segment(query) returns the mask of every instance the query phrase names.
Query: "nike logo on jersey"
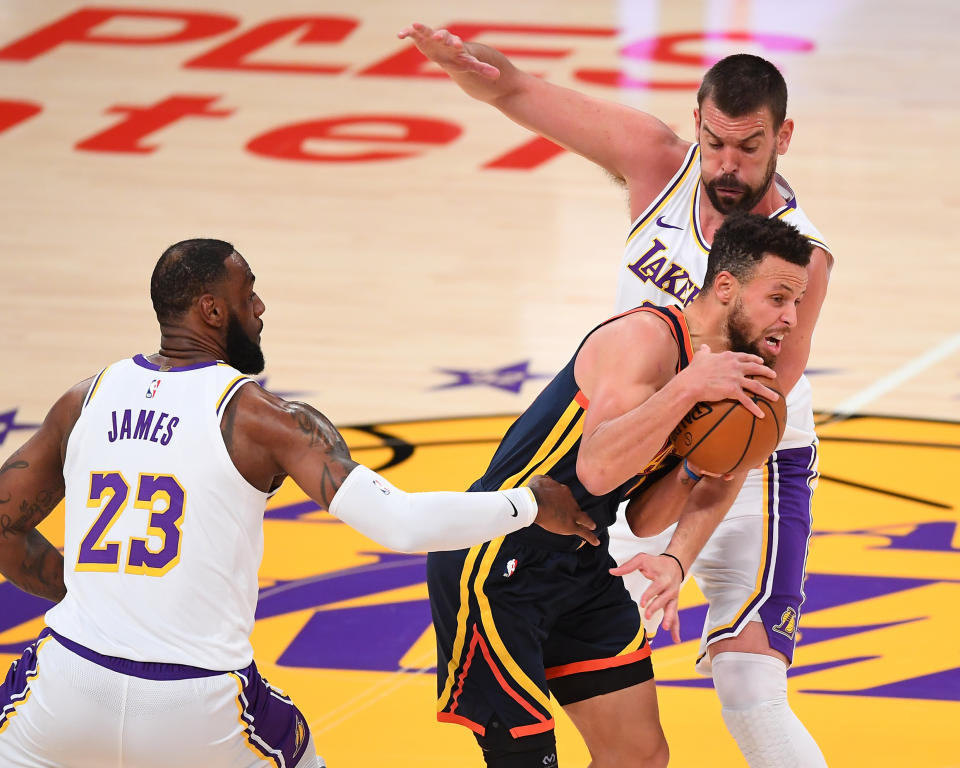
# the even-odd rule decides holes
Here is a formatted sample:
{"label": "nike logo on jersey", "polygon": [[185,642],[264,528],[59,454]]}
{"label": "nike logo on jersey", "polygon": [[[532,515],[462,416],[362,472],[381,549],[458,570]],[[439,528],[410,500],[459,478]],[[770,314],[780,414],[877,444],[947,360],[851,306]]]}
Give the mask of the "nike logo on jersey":
{"label": "nike logo on jersey", "polygon": [[507,499],[513,509],[513,512],[512,517],[517,517],[518,515],[518,510],[517,508],[509,497],[507,497]]}
{"label": "nike logo on jersey", "polygon": [[681,230],[684,228],[666,223],[663,219],[663,216],[661,216],[656,219],[656,225],[662,228],[671,229]]}

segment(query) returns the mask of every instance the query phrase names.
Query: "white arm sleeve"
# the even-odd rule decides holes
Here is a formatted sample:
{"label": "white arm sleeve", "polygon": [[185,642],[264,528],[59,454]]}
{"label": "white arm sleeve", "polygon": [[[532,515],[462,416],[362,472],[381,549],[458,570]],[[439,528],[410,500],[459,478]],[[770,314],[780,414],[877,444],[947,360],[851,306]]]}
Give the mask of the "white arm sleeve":
{"label": "white arm sleeve", "polygon": [[408,493],[396,488],[385,479],[365,466],[358,465],[348,475],[330,503],[329,512],[368,537],[394,550],[408,552],[449,550],[466,548],[509,533],[532,524],[537,516],[537,505],[533,492],[526,487],[493,492],[432,492]]}

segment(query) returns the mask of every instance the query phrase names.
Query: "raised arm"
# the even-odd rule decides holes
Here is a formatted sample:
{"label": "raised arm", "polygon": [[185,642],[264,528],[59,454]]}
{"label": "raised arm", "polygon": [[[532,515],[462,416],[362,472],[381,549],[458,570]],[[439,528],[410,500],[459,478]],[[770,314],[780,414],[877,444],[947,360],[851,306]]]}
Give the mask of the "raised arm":
{"label": "raised arm", "polygon": [[674,427],[697,402],[736,398],[755,415],[762,416],[762,411],[747,395],[748,390],[775,399],[775,393],[750,376],[772,376],[773,372],[755,355],[731,352],[713,353],[705,346],[695,355],[690,365],[674,376],[678,355],[676,344],[665,322],[651,313],[633,313],[607,324],[593,333],[580,350],[575,366],[576,380],[590,403],[585,415],[577,465],[578,478],[593,495],[604,495],[643,470],[662,448]]}
{"label": "raised arm", "polygon": [[67,439],[79,415],[83,400],[92,381],[88,380],[67,391],[50,410],[39,430],[0,467],[0,572],[8,580],[26,592],[57,602],[66,594],[63,577],[64,561],[62,554],[35,529],[64,497],[63,468]]}
{"label": "raised arm", "polygon": [[500,52],[488,46],[470,42],[466,43],[445,29],[438,30],[416,23],[399,32],[400,38],[409,38],[426,57],[437,64],[469,95],[494,106],[515,122],[598,164],[615,177],[626,182],[634,195],[648,185],[654,195],[677,169],[689,145],[665,124],[654,116],[612,101],[596,98],[574,90],[558,86],[518,69]]}
{"label": "raised arm", "polygon": [[546,477],[533,478],[528,487],[488,493],[425,492],[408,493],[394,487],[384,477],[353,461],[342,437],[330,421],[310,405],[285,401],[253,385],[246,385],[238,392],[224,416],[223,436],[236,466],[253,485],[266,490],[288,474],[312,499],[348,524],[387,547],[401,551],[460,549],[500,536],[535,522],[556,533],[580,535],[592,544],[600,543],[592,531],[596,524],[577,506],[569,489]]}

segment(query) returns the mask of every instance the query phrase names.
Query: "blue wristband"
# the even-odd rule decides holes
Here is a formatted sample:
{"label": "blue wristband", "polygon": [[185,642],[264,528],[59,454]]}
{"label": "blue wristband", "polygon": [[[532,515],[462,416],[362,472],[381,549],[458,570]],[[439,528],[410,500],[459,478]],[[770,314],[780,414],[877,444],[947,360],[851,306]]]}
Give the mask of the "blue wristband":
{"label": "blue wristband", "polygon": [[702,475],[696,474],[689,466],[686,458],[684,458],[683,463],[683,468],[689,477],[694,483],[698,482],[702,479]]}

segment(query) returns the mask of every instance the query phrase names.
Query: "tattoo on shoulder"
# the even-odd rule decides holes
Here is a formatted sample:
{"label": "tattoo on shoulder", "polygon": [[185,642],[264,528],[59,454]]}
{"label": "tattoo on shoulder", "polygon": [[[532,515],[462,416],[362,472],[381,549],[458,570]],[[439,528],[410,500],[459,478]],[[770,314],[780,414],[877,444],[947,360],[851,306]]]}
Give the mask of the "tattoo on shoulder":
{"label": "tattoo on shoulder", "polygon": [[298,428],[309,440],[309,447],[344,455],[349,457],[349,450],[343,438],[331,422],[322,414],[311,406],[304,403],[295,402],[289,404],[289,411]]}

